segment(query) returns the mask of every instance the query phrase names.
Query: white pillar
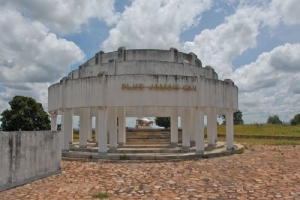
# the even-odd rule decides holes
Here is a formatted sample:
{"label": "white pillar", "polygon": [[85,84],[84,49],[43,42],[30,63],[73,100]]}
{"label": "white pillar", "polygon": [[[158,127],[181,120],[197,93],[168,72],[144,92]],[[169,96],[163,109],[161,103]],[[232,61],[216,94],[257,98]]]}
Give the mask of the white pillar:
{"label": "white pillar", "polygon": [[101,108],[97,108],[96,123],[96,139],[98,142],[98,153],[101,154],[107,154],[107,109],[104,107],[99,107]]}
{"label": "white pillar", "polygon": [[72,122],[73,114],[71,109],[65,109],[62,113],[62,145],[62,149],[63,151],[67,151],[69,150],[69,146],[70,134],[73,134],[73,126]]}
{"label": "white pillar", "polygon": [[213,108],[213,123],[214,135],[214,139],[216,145],[218,139],[217,134],[217,109],[215,108]]}
{"label": "white pillar", "polygon": [[87,132],[88,136],[87,134],[87,139],[88,141],[92,141],[92,120],[93,116],[91,116],[88,118],[88,122],[87,123],[89,124]]}
{"label": "white pillar", "polygon": [[178,144],[178,109],[177,107],[173,107],[172,109],[171,120],[171,145],[177,146]]}
{"label": "white pillar", "polygon": [[68,131],[69,137],[69,143],[71,143],[72,145],[73,141],[73,109],[68,109],[68,116],[69,114],[68,118],[69,122],[69,126],[67,127],[69,127]]}
{"label": "white pillar", "polygon": [[[98,113],[97,115],[98,111],[98,108],[96,111],[95,122],[95,127],[96,125],[95,130],[95,141],[97,145],[98,143],[97,128],[97,123],[98,123],[97,119],[98,121],[97,117]],[[106,123],[106,134],[107,132],[107,110],[105,107],[105,111]],[[103,107],[102,109],[104,109]]]}
{"label": "white pillar", "polygon": [[88,108],[81,108],[80,111],[80,120],[79,137],[79,147],[82,148],[86,148],[87,146],[87,137],[88,127],[90,126],[88,118],[89,120],[90,116],[90,109]]}
{"label": "white pillar", "polygon": [[108,110],[109,110],[109,114],[108,118],[109,122],[109,147],[110,151],[115,151],[117,148],[117,123],[116,108],[114,107],[109,107]]}
{"label": "white pillar", "polygon": [[119,107],[117,108],[118,124],[118,143],[121,145],[125,145],[126,143],[126,122],[125,107]]}
{"label": "white pillar", "polygon": [[[86,119],[87,127],[86,126],[87,141],[92,140],[92,116],[88,116]],[[90,114],[90,110],[88,107],[89,112],[88,110],[89,114]]]}
{"label": "white pillar", "polygon": [[195,120],[195,112],[196,114],[195,109],[196,108],[192,107],[190,109],[190,139],[193,144],[195,141],[195,125],[196,127]]}
{"label": "white pillar", "polygon": [[190,149],[190,109],[188,107],[183,109],[183,115],[182,122],[183,120],[182,124],[183,122],[182,131],[182,151],[189,151]]}
{"label": "white pillar", "polygon": [[51,119],[51,131],[56,131],[57,129],[57,114],[55,113],[50,113]]}
{"label": "white pillar", "polygon": [[215,141],[214,126],[214,117],[215,119],[214,113],[212,108],[208,108],[207,111],[208,111],[207,114],[207,136],[208,146],[213,146],[215,145]]}
{"label": "white pillar", "polygon": [[204,111],[199,108],[196,109],[195,122],[195,127],[196,129],[195,134],[195,138],[196,154],[203,154],[205,150],[204,137]]}
{"label": "white pillar", "polygon": [[234,137],[233,120],[233,112],[229,111],[227,111],[225,115],[226,119],[226,149],[231,150],[233,149],[234,145]]}

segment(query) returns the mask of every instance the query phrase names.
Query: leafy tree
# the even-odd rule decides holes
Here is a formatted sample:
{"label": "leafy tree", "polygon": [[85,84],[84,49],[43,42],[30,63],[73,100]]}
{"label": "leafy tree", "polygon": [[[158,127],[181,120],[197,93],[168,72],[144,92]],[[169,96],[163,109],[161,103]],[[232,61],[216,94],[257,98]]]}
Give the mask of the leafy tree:
{"label": "leafy tree", "polygon": [[21,130],[21,131],[44,130],[50,130],[50,122],[49,115],[44,111],[41,103],[36,102],[36,100],[32,98],[28,97],[20,96],[16,96],[9,102],[11,110],[6,109],[2,112],[0,120],[2,122],[1,127],[3,131],[17,131]]}
{"label": "leafy tree", "polygon": [[300,114],[296,114],[293,119],[292,118],[290,122],[291,124],[292,125],[296,125],[300,124]]}
{"label": "leafy tree", "polygon": [[282,124],[282,122],[279,118],[278,115],[272,115],[274,116],[269,116],[267,122],[267,124]]}
{"label": "leafy tree", "polygon": [[[242,116],[243,116],[241,111],[240,110],[238,111],[233,113],[233,121],[234,125],[243,125],[244,123],[243,118],[242,120]],[[223,120],[223,123],[221,124],[225,125],[226,123],[226,119],[225,115],[220,115],[222,116],[218,116]]]}
{"label": "leafy tree", "polygon": [[155,123],[156,125],[161,127],[168,128],[170,127],[170,117],[156,117],[155,119]]}

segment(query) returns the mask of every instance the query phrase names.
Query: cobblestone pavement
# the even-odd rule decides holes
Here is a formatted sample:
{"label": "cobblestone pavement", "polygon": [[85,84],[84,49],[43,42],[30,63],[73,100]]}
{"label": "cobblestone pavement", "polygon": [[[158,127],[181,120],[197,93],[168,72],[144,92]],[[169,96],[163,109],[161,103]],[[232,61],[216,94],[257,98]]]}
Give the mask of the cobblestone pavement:
{"label": "cobblestone pavement", "polygon": [[248,146],[244,154],[217,158],[197,160],[170,162],[114,162],[96,162],[62,161],[62,174],[43,179],[32,183],[9,190],[0,193],[0,199],[83,199],[93,199],[92,195],[101,192],[107,192],[110,199],[300,199],[300,146]]}

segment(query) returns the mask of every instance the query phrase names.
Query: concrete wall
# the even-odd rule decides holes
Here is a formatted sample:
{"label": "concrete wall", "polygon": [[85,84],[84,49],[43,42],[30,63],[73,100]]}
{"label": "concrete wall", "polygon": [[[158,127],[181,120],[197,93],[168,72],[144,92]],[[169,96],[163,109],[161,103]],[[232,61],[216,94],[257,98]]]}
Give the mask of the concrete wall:
{"label": "concrete wall", "polygon": [[108,75],[137,74],[146,74],[169,75],[181,75],[192,76],[199,75],[211,79],[218,79],[217,75],[212,67],[207,67],[203,68],[201,62],[194,53],[184,54],[186,53],[179,52],[175,49],[166,50],[144,49],[128,50],[120,47],[118,51],[106,53],[98,53],[92,58],[75,70],[69,73],[68,77],[73,79],[96,76],[100,73],[104,72]]}
{"label": "concrete wall", "polygon": [[61,155],[60,132],[56,131],[36,131],[34,132],[0,132],[0,191],[5,190],[20,185],[61,172]]}
{"label": "concrete wall", "polygon": [[[55,111],[60,109],[71,108],[109,106],[119,106],[136,107],[140,106],[147,107],[167,107],[171,106],[182,107],[211,107],[223,109],[238,110],[237,97],[237,88],[231,80],[222,81],[213,79],[207,79],[204,77],[190,76],[144,75],[118,75],[116,76],[100,76],[75,79],[63,79],[59,85],[56,84],[49,87],[48,92],[49,92],[48,111]],[[178,84],[181,87],[185,85],[190,85],[198,87],[196,91],[173,90],[150,90],[149,88],[145,88],[141,90],[122,90],[122,84],[127,84],[132,85],[141,83],[146,87],[157,84],[168,85]]]}

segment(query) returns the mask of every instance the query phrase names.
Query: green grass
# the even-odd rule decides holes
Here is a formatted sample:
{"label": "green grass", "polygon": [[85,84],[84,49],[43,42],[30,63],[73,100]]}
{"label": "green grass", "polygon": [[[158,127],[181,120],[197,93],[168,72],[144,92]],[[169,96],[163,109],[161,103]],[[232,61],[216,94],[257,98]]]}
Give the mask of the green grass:
{"label": "green grass", "polygon": [[[238,125],[234,126],[234,134],[237,135],[249,135],[272,136],[285,136],[296,137],[296,136],[300,137],[300,125],[296,126],[286,125],[279,125],[259,124],[253,124],[249,125]],[[300,140],[275,139],[268,139],[246,138],[237,138],[233,139],[237,142],[251,143],[254,144],[277,145],[300,145]],[[218,128],[218,134],[224,134],[225,137],[226,130],[226,126],[224,125],[219,125]],[[75,132],[74,132],[73,136],[74,138],[74,142],[78,142],[79,138],[79,134]],[[224,138],[219,136],[218,140],[223,141],[226,139]],[[93,131],[92,137],[94,138],[95,137],[95,133]],[[207,128],[205,128],[205,135],[207,131]]]}
{"label": "green grass", "polygon": [[98,193],[93,195],[93,196],[91,197],[100,199],[104,198],[108,198],[109,197],[108,193],[104,192],[100,192]]}
{"label": "green grass", "polygon": [[256,144],[269,145],[300,145],[300,140],[287,140],[283,139],[279,140],[273,139],[262,139],[246,138],[235,138],[236,143],[237,142],[246,143]]}
{"label": "green grass", "polygon": [[[282,125],[278,125],[260,124],[253,124],[249,125],[238,125],[234,126],[234,134],[239,135],[255,135],[274,136],[300,136],[300,126]],[[225,134],[226,132],[226,127],[225,125],[222,125],[218,126],[218,133],[221,134]]]}

